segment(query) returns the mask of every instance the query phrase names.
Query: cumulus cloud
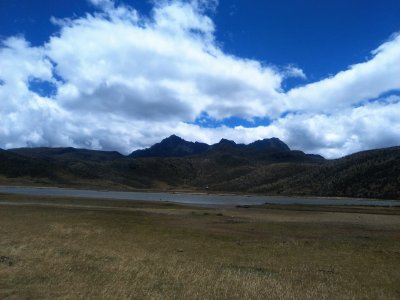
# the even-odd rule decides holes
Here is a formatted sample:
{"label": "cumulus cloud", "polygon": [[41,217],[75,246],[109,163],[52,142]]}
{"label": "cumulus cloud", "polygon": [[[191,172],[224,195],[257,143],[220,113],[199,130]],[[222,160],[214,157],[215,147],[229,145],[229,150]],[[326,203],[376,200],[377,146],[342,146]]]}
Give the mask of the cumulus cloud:
{"label": "cumulus cloud", "polygon": [[294,77],[294,78],[307,79],[307,77],[303,70],[297,67],[289,65],[285,68],[284,69],[283,73],[287,78]]}
{"label": "cumulus cloud", "polygon": [[[216,28],[208,13],[215,11],[218,2],[209,0],[179,1],[156,1],[151,16],[142,16],[134,8],[108,0],[89,0],[97,10],[82,17],[62,20],[51,18],[60,28],[42,47],[33,47],[22,37],[11,37],[3,41],[0,50],[0,147],[7,148],[25,146],[69,146],[122,151],[126,154],[137,148],[146,147],[173,133],[188,139],[213,143],[223,137],[243,142],[274,136],[281,138],[292,147],[333,157],[368,148],[388,146],[400,143],[399,128],[400,121],[395,117],[400,113],[398,96],[381,96],[389,91],[400,89],[400,36],[396,35],[376,49],[369,60],[355,65],[329,78],[284,92],[281,85],[288,76],[306,79],[306,74],[300,68],[290,65],[283,68],[228,54],[219,47],[214,34]],[[233,116],[250,120],[257,117],[273,119],[270,125],[253,128],[235,127],[204,128],[193,123],[203,114],[220,121]],[[31,83],[52,85],[54,93],[40,93]]]}
{"label": "cumulus cloud", "polygon": [[330,78],[324,80],[291,90],[287,93],[286,98],[288,109],[296,111],[319,112],[327,113],[337,109],[341,109],[379,97],[383,93],[393,90],[400,90],[400,34],[395,34],[393,38],[380,46],[372,52],[373,57],[368,61],[350,66],[348,70],[343,71]]}
{"label": "cumulus cloud", "polygon": [[90,109],[114,107],[114,111],[125,110],[130,107],[134,118],[138,113],[143,118],[153,119],[145,111],[151,112],[145,107],[160,108],[160,113],[151,113],[155,115],[162,114],[165,119],[180,117],[182,121],[193,121],[202,111],[206,111],[213,117],[219,119],[235,114],[244,117],[262,116],[275,109],[274,99],[278,97],[282,75],[256,61],[237,58],[224,53],[215,45],[213,36],[214,28],[213,22],[207,16],[199,14],[195,6],[188,3],[174,2],[164,6],[157,6],[154,10],[152,19],[144,23],[139,19],[134,20],[121,17],[110,20],[101,16],[77,19],[62,27],[59,35],[52,38],[46,46],[46,54],[57,64],[56,71],[66,82],[65,87],[60,87],[61,93],[60,103],[72,109]]}
{"label": "cumulus cloud", "polygon": [[329,114],[317,114],[309,113],[289,115],[276,121],[273,126],[281,129],[281,137],[289,143],[292,147],[305,150],[309,152],[319,153],[332,158],[367,149],[394,146],[399,145],[400,139],[400,123],[398,117],[400,114],[400,96],[391,96],[362,106],[354,108],[347,108],[338,112]]}

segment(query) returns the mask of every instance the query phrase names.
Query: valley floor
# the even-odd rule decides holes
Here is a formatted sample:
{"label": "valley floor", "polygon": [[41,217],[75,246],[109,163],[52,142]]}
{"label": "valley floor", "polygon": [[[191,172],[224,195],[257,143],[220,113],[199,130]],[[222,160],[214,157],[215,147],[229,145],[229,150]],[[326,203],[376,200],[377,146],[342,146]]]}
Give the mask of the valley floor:
{"label": "valley floor", "polygon": [[215,209],[184,206],[167,203],[95,200],[6,195],[0,195],[0,299],[259,299],[396,299],[400,298],[400,208],[319,207],[295,206],[265,206],[245,208]]}

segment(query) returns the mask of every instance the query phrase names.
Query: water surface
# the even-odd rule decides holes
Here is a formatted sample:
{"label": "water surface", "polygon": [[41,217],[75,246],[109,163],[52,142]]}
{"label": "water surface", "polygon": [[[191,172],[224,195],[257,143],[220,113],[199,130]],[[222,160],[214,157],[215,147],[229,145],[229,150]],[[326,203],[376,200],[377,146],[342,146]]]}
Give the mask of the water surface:
{"label": "water surface", "polygon": [[261,196],[202,194],[177,193],[159,192],[127,192],[87,190],[63,188],[18,187],[0,186],[0,193],[61,197],[76,197],[102,199],[129,200],[134,201],[166,201],[176,203],[209,206],[225,206],[248,205],[273,204],[290,205],[288,204],[309,205],[331,205],[374,206],[400,206],[400,200],[355,199],[353,198],[329,198],[307,197],[295,197]]}

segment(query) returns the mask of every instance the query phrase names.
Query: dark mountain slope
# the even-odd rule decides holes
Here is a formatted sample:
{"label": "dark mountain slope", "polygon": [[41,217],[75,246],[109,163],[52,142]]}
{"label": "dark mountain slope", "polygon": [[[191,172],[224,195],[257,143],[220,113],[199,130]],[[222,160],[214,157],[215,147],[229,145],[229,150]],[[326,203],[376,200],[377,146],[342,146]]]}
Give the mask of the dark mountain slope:
{"label": "dark mountain slope", "polygon": [[289,151],[290,149],[286,144],[277,138],[272,138],[270,139],[265,139],[256,141],[247,145],[247,148],[255,150],[263,150],[267,149],[270,151]]}
{"label": "dark mountain slope", "polygon": [[10,178],[23,177],[42,178],[46,177],[51,178],[55,178],[56,176],[53,170],[52,165],[46,162],[41,160],[37,160],[27,157],[10,152],[11,151],[0,150],[0,174]]}
{"label": "dark mountain slope", "polygon": [[[319,156],[291,150],[282,142],[273,139],[265,140],[248,145],[239,144],[225,140],[211,146],[204,152],[199,153],[191,148],[195,143],[187,142],[175,136],[163,143],[172,146],[160,149],[154,146],[152,154],[162,150],[162,155],[166,155],[165,149],[177,157],[125,157],[117,153],[66,148],[58,149],[45,148],[33,149],[14,149],[10,151],[0,150],[0,178],[21,178],[23,182],[44,183],[51,185],[112,188],[119,189],[139,188],[154,189],[183,189],[188,190],[257,193],[272,195],[300,195],[387,198],[400,199],[400,147],[365,151],[334,160],[326,160]],[[198,154],[187,155],[191,151]]]}
{"label": "dark mountain slope", "polygon": [[318,155],[306,154],[304,152],[296,150],[292,150],[283,142],[276,138],[271,138],[257,141],[248,145],[241,144],[237,144],[233,141],[223,139],[218,143],[211,146],[209,151],[205,154],[206,156],[229,165],[232,161],[242,161],[242,163],[250,164],[255,162],[260,163],[289,162],[312,162],[319,163],[325,160],[323,157]]}
{"label": "dark mountain slope", "polygon": [[55,148],[41,147],[39,148],[25,148],[9,149],[9,151],[22,155],[34,158],[46,159],[67,160],[77,160],[100,161],[105,161],[119,159],[125,157],[118,152],[114,151],[102,151],[83,149],[79,149],[70,147],[62,148]]}
{"label": "dark mountain slope", "polygon": [[350,197],[383,198],[400,198],[400,147],[394,147],[392,148],[380,149],[362,152],[347,156],[340,159],[330,161],[317,167],[308,168],[300,174],[295,174],[278,181],[265,181],[264,184],[250,189],[253,192],[286,194],[295,195],[343,196]]}
{"label": "dark mountain slope", "polygon": [[188,142],[174,134],[149,148],[135,151],[129,156],[133,158],[150,157],[183,157],[197,155],[204,155],[219,160],[224,160],[226,165],[233,160],[238,159],[246,163],[249,161],[262,160],[274,162],[281,161],[295,161],[299,162],[308,161],[321,161],[324,157],[313,155],[309,155],[299,151],[291,151],[289,147],[283,142],[277,138],[265,139],[254,142],[248,145],[242,144],[237,144],[233,141],[224,139],[217,143],[212,145],[208,145],[204,143],[192,142]]}
{"label": "dark mountain slope", "polygon": [[141,150],[137,150],[130,154],[130,157],[134,158],[145,157],[180,157],[194,155],[206,152],[210,146],[204,143],[194,142],[189,142],[175,135],[171,135],[171,136],[162,140],[161,142],[154,145],[149,148]]}

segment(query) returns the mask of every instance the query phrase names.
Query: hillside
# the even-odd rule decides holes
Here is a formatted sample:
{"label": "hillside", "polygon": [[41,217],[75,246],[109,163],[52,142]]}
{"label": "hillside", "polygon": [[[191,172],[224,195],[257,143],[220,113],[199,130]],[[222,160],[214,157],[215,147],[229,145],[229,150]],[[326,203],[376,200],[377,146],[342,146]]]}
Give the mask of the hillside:
{"label": "hillside", "polygon": [[160,143],[156,143],[156,144],[147,149],[137,150],[128,155],[133,158],[148,157],[182,157],[187,156],[204,153],[209,150],[210,146],[204,143],[194,142],[190,142],[183,139],[175,135],[171,135],[170,137],[163,139]]}
{"label": "hillside", "polygon": [[83,149],[78,149],[70,147],[60,148],[38,147],[40,148],[23,148],[9,149],[9,151],[18,154],[34,158],[46,159],[75,160],[105,161],[118,159],[125,157],[118,152],[114,151],[103,151]]}
{"label": "hillside", "polygon": [[0,174],[6,177],[11,178],[21,177],[44,178],[54,178],[55,176],[53,169],[53,165],[42,160],[37,160],[24,156],[13,153],[13,152],[0,149]]}
{"label": "hillside", "polygon": [[237,144],[233,141],[225,139],[221,139],[218,143],[211,145],[203,143],[187,141],[175,135],[171,135],[170,137],[164,139],[160,142],[146,149],[136,150],[128,156],[133,158],[148,157],[183,157],[209,153],[209,152],[228,151],[237,154],[241,153],[242,156],[263,155],[267,153],[280,152],[286,152],[290,151],[289,147],[283,142],[276,138],[266,139],[256,141],[247,145],[243,144]]}
{"label": "hillside", "polygon": [[306,195],[355,197],[400,199],[400,147],[393,148],[382,149],[358,153],[339,159],[326,162],[318,165],[312,164],[306,164],[280,163],[263,166],[247,174],[219,184],[215,185],[214,189],[244,191],[256,193],[283,195]]}
{"label": "hillside", "polygon": [[112,152],[67,148],[25,148],[0,151],[0,175],[6,183],[7,178],[23,182],[65,186],[100,187],[115,189],[160,189],[257,193],[269,195],[301,195],[363,197],[400,199],[400,147],[373,150],[356,153],[336,160],[326,160],[318,155],[306,154],[300,151],[290,150],[288,146],[278,139],[267,139],[246,145],[223,139],[219,143],[212,145],[189,142],[173,135],[148,149],[133,152],[130,156],[124,156],[116,152]]}

